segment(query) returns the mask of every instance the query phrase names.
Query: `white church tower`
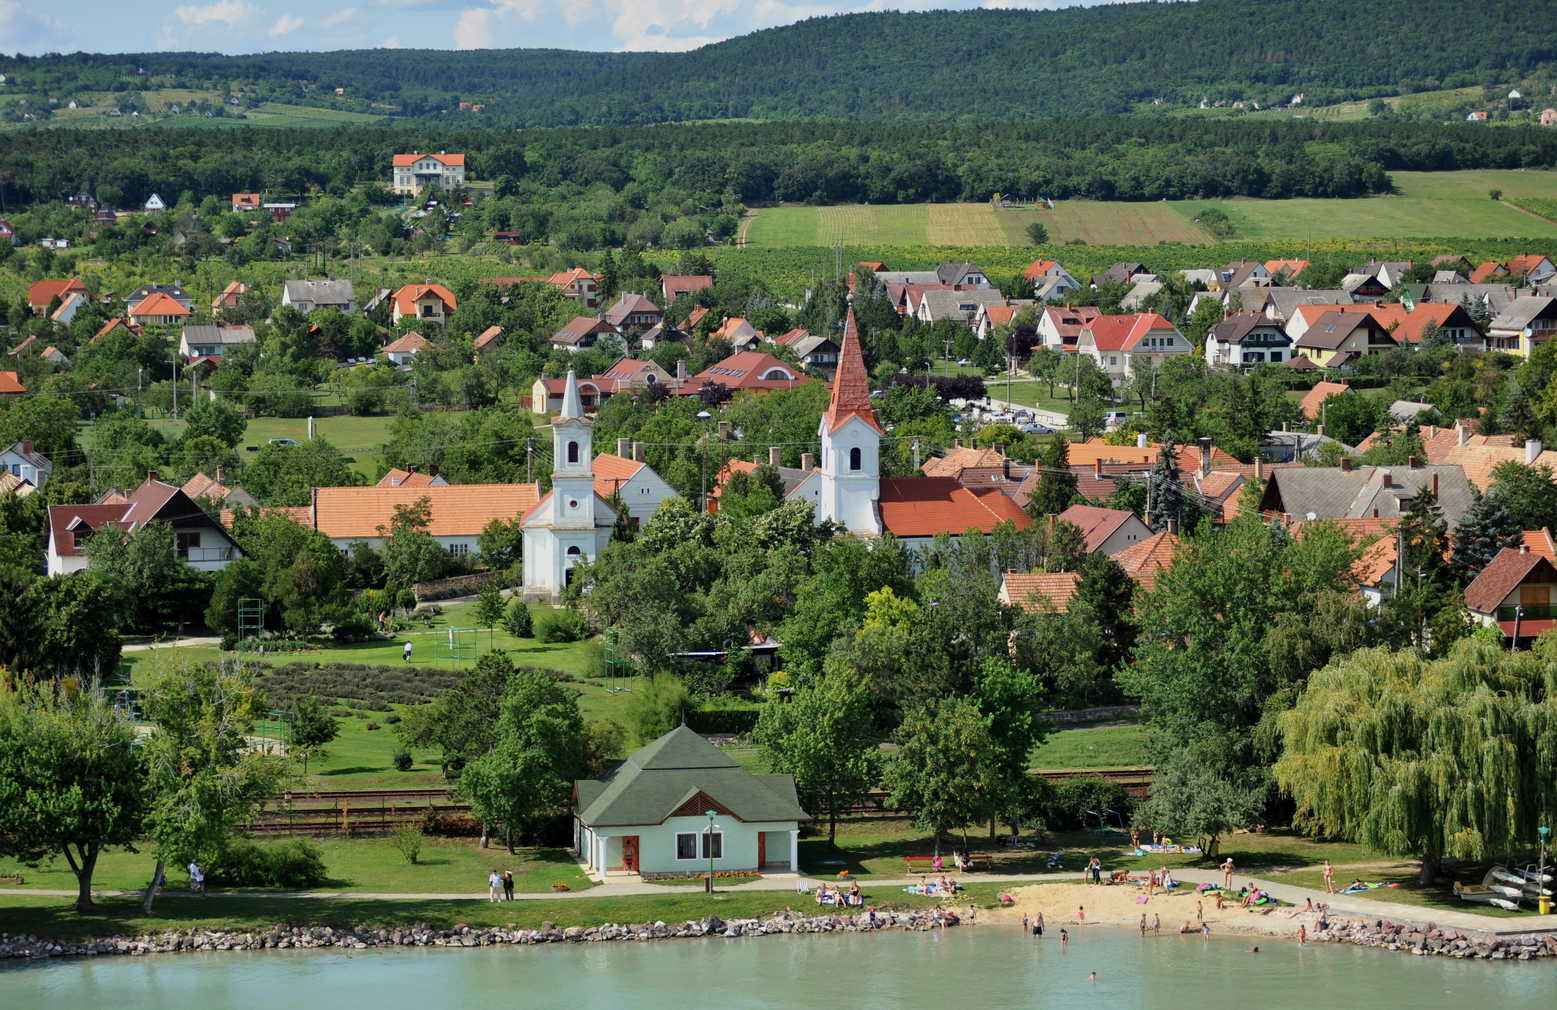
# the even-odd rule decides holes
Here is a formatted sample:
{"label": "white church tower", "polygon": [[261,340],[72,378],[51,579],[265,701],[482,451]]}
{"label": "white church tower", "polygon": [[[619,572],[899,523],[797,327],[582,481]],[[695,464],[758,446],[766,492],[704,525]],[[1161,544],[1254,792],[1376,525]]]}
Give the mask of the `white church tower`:
{"label": "white church tower", "polygon": [[883,432],[870,401],[868,377],[863,362],[855,316],[851,305],[848,309],[830,403],[818,426],[821,443],[821,489],[815,512],[818,521],[835,520],[855,534],[879,535],[882,529],[878,505],[880,481],[880,440]]}
{"label": "white church tower", "polygon": [[594,560],[608,543],[618,517],[613,507],[596,493],[594,483],[591,421],[584,416],[574,371],[568,371],[561,410],[553,425],[553,463],[551,491],[523,519],[524,561],[524,591],[527,598],[555,599],[567,584],[574,565]]}

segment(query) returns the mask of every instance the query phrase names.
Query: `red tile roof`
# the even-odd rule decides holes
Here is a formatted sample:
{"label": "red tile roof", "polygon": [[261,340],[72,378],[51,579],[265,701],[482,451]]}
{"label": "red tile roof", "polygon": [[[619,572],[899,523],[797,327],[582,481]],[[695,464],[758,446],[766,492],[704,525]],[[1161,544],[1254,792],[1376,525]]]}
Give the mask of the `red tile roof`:
{"label": "red tile roof", "polygon": [[431,158],[438,161],[448,167],[460,167],[465,165],[465,154],[419,154],[393,154],[392,167],[410,167],[423,158]]}
{"label": "red tile roof", "polygon": [[823,425],[828,434],[837,432],[850,418],[858,418],[879,433],[883,432],[869,397],[869,383],[863,360],[855,314],[851,305],[847,311],[838,364],[833,384],[829,406],[823,417]]}
{"label": "red tile roof", "polygon": [[[743,351],[727,357],[687,380],[678,391],[686,395],[695,395],[705,382],[719,383],[732,390],[769,390],[788,389],[814,381],[798,370],[773,356],[759,351]],[[795,378],[770,377],[775,371]]]}
{"label": "red tile roof", "polygon": [[1310,265],[1309,261],[1301,259],[1279,259],[1266,261],[1264,266],[1268,273],[1274,277],[1284,269],[1290,278],[1296,278]]}
{"label": "red tile roof", "polygon": [[8,395],[21,394],[27,392],[26,387],[20,382],[17,371],[12,370],[0,371],[0,395]]}
{"label": "red tile roof", "polygon": [[1464,598],[1467,608],[1478,613],[1491,614],[1525,581],[1540,570],[1544,581],[1557,583],[1557,570],[1549,560],[1540,554],[1516,548],[1504,548],[1465,589]]}
{"label": "red tile roof", "polygon": [[1066,614],[1079,584],[1080,574],[1076,572],[1046,573],[1025,573],[1011,572],[1005,574],[1000,592],[1003,600],[1031,614],[1057,613]]}
{"label": "red tile roof", "polygon": [[1557,544],[1550,529],[1544,527],[1540,530],[1523,531],[1522,535],[1523,543],[1533,553],[1538,553],[1549,561],[1557,562]]}
{"label": "red tile roof", "polygon": [[1477,266],[1470,275],[1470,281],[1474,284],[1488,283],[1494,277],[1507,272],[1503,264],[1493,261],[1485,261]]}
{"label": "red tile roof", "polygon": [[1058,521],[1068,522],[1082,529],[1088,553],[1099,549],[1105,541],[1134,515],[1129,511],[1082,505],[1073,505],[1054,517]]}
{"label": "red tile roof", "polygon": [[73,292],[87,294],[87,289],[83,282],[76,277],[64,280],[41,280],[34,282],[28,287],[28,305],[37,311],[45,310],[55,297],[59,297],[63,302],[65,296]]}
{"label": "red tile roof", "polygon": [[436,297],[446,305],[448,311],[456,311],[458,307],[455,297],[447,288],[439,284],[410,284],[400,287],[393,295],[395,309],[400,315],[416,314],[416,303],[429,294]]}
{"label": "red tile roof", "polygon": [[132,317],[188,316],[192,312],[165,292],[154,292],[143,299],[127,313]]}
{"label": "red tile roof", "polygon": [[1346,392],[1350,389],[1349,384],[1321,381],[1314,386],[1303,398],[1299,408],[1304,417],[1312,421],[1318,419],[1323,402],[1330,396]]}
{"label": "red tile roof", "polygon": [[1046,275],[1050,270],[1059,265],[1057,261],[1036,260],[1025,269],[1021,275],[1024,279],[1033,280]]}
{"label": "red tile roof", "polygon": [[1511,258],[1506,265],[1509,274],[1516,277],[1524,277],[1541,264],[1547,261],[1547,257],[1537,254],[1523,254]]}
{"label": "red tile roof", "polygon": [[1159,572],[1174,565],[1181,538],[1165,531],[1155,534],[1126,548],[1114,556],[1113,560],[1144,589],[1151,590],[1154,586]]}
{"label": "red tile roof", "polygon": [[435,476],[429,473],[418,471],[412,471],[399,468],[390,468],[375,486],[380,487],[398,487],[413,488],[434,486]]}
{"label": "red tile roof", "polygon": [[417,352],[427,349],[431,343],[424,337],[415,331],[406,333],[383,348],[383,353],[400,353]]}
{"label": "red tile roof", "polygon": [[102,337],[121,327],[133,334],[139,335],[143,332],[143,328],[123,317],[116,317],[105,321],[89,342],[94,344]]}
{"label": "red tile roof", "polygon": [[491,325],[474,339],[473,346],[474,350],[481,350],[494,341],[501,335],[503,331],[502,327],[495,325]]}
{"label": "red tile roof", "polygon": [[1019,529],[1031,525],[1030,517],[1008,497],[995,489],[980,492],[967,488],[954,479],[941,477],[894,478],[885,478],[880,481],[879,507],[884,530],[897,536],[924,537],[945,533],[956,535],[972,529],[987,533],[1002,522],[1013,522]]}
{"label": "red tile roof", "polygon": [[643,462],[608,453],[601,453],[594,458],[592,468],[594,475],[594,490],[602,498],[609,499],[623,483],[629,480],[647,465]]}
{"label": "red tile roof", "polygon": [[958,478],[965,470],[972,468],[990,468],[999,469],[1006,463],[1006,456],[997,448],[992,446],[983,448],[961,447],[948,450],[942,457],[931,457],[924,462],[920,469],[925,476]]}
{"label": "red tile roof", "polygon": [[466,536],[478,534],[494,518],[507,520],[519,517],[534,507],[539,499],[537,484],[532,483],[429,486],[425,487],[326,487],[314,489],[316,518],[310,524],[329,537],[345,539],[366,539],[380,537],[379,527],[390,527],[396,506],[413,504],[426,497],[430,506],[429,534],[436,536]]}

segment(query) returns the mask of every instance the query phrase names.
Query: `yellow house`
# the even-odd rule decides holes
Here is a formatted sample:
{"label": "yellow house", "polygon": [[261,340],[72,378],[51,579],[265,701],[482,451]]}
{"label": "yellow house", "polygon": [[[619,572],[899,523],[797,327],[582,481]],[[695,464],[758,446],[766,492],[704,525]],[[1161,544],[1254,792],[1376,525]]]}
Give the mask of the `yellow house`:
{"label": "yellow house", "polygon": [[1304,358],[1321,367],[1337,367],[1362,356],[1386,352],[1399,346],[1394,337],[1367,311],[1331,310],[1318,317],[1293,344],[1293,356]]}

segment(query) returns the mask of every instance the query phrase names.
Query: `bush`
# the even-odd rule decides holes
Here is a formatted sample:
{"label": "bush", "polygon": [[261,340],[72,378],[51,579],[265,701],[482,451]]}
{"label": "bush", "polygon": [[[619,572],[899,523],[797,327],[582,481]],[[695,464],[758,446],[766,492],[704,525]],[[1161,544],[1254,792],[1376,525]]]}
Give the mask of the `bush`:
{"label": "bush", "polygon": [[533,620],[528,607],[522,599],[516,597],[510,604],[504,616],[503,623],[504,631],[516,638],[527,638],[533,635]]}
{"label": "bush", "polygon": [[223,853],[206,868],[208,883],[225,887],[272,887],[292,889],[308,889],[317,887],[326,882],[326,870],[320,850],[306,839],[293,839],[280,843],[263,845],[244,839],[232,841]]}
{"label": "bush", "polygon": [[370,721],[365,726],[365,730],[370,731],[376,731],[382,728],[376,721]]}
{"label": "bush", "polygon": [[423,843],[424,835],[420,826],[413,824],[405,824],[396,828],[391,835],[391,842],[408,864],[416,865]]}
{"label": "bush", "polygon": [[1066,828],[1080,828],[1088,823],[1087,811],[1103,812],[1109,810],[1119,811],[1127,824],[1135,802],[1123,786],[1096,775],[1083,775],[1068,779],[1056,789],[1053,813],[1056,825]]}
{"label": "bush", "polygon": [[367,614],[359,613],[346,617],[335,625],[332,631],[334,641],[342,643],[352,643],[372,640],[378,636],[376,624]]}
{"label": "bush", "polygon": [[317,646],[307,640],[277,636],[252,636],[233,640],[231,651],[246,652],[291,652],[316,650]]}
{"label": "bush", "polygon": [[665,673],[653,677],[632,695],[627,714],[629,727],[640,745],[656,739],[677,726],[681,722],[689,707],[689,694],[685,685],[676,677]]}
{"label": "bush", "polygon": [[413,756],[409,750],[402,747],[396,750],[393,756],[393,765],[397,771],[404,772],[410,771],[413,766],[414,761]]}
{"label": "bush", "polygon": [[397,713],[391,713],[386,717],[384,721],[386,724],[393,725],[402,721],[402,717]]}
{"label": "bush", "polygon": [[543,612],[534,622],[536,639],[544,643],[563,643],[574,642],[584,638],[587,633],[587,626],[584,618],[575,611],[564,609],[552,609]]}
{"label": "bush", "polygon": [[1026,231],[1031,244],[1036,245],[1041,245],[1046,244],[1049,240],[1048,232],[1044,224],[1040,222],[1035,221],[1028,224]]}
{"label": "bush", "polygon": [[715,709],[705,708],[686,713],[686,723],[688,727],[701,734],[740,736],[748,735],[755,727],[760,711],[754,708],[728,709]]}

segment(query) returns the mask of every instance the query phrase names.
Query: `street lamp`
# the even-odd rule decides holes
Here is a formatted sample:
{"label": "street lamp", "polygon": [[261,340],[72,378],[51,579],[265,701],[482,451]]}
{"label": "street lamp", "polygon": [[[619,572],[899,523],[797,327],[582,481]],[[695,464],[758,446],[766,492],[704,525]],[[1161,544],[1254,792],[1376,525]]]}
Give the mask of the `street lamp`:
{"label": "street lamp", "polygon": [[705,882],[705,893],[712,895],[712,884],[714,873],[714,856],[712,840],[715,826],[714,821],[716,811],[711,809],[706,812],[709,821],[705,839],[705,847],[708,854],[709,866],[708,875]]}
{"label": "street lamp", "polygon": [[1546,825],[1541,825],[1537,828],[1541,841],[1541,847],[1537,880],[1537,894],[1544,890],[1546,881],[1546,863],[1548,851],[1548,840],[1551,829]]}

